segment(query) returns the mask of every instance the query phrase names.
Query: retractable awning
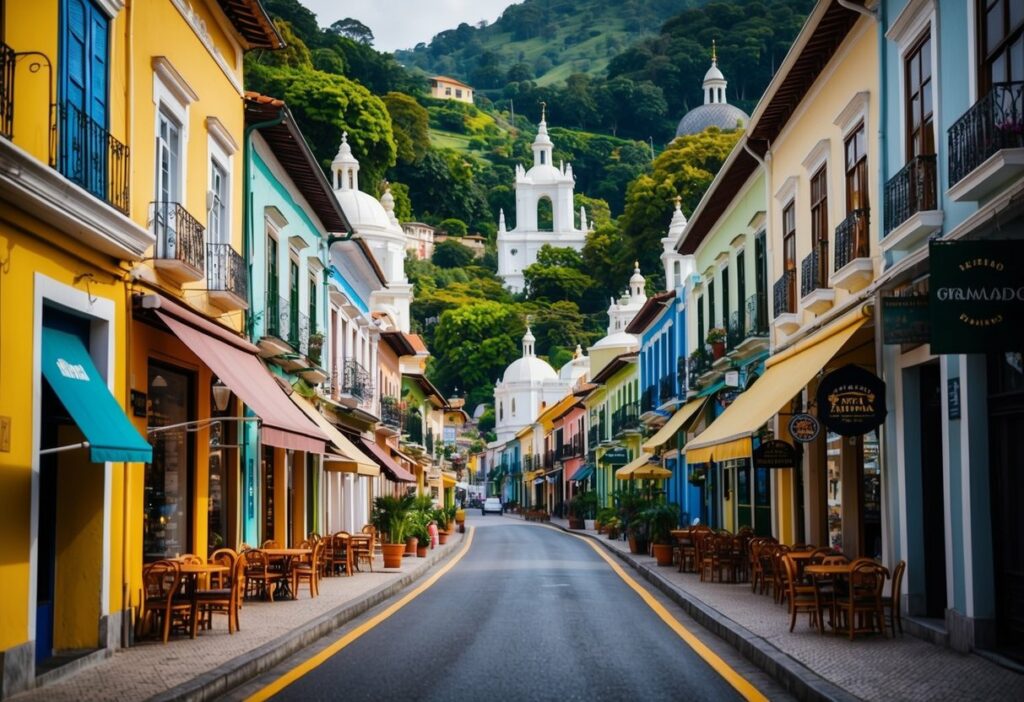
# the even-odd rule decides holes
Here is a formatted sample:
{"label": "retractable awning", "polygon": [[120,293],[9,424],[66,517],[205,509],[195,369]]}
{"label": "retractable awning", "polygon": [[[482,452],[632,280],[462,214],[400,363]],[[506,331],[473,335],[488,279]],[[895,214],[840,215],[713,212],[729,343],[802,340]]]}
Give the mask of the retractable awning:
{"label": "retractable awning", "polygon": [[152,447],[138,432],[111,393],[81,340],[72,334],[43,326],[42,334],[41,371],[85,437],[85,443],[76,445],[90,450],[90,460],[97,463],[110,462],[150,462],[152,458]]}
{"label": "retractable awning", "polygon": [[664,426],[642,445],[643,451],[654,452],[674,436],[679,431],[684,429],[697,418],[708,400],[704,398],[691,401],[674,413]]}
{"label": "retractable awning", "polygon": [[285,391],[256,355],[239,345],[184,322],[161,306],[153,311],[173,333],[226,385],[261,419],[261,442],[281,448],[324,454],[328,437],[292,403]]}
{"label": "retractable awning", "polygon": [[640,453],[642,454],[625,466],[615,471],[615,478],[621,480],[646,479],[666,479],[672,477],[672,472],[655,463],[650,463],[651,455],[646,453]]}
{"label": "retractable awning", "polygon": [[583,481],[590,477],[594,471],[594,464],[585,464],[577,469],[571,476],[570,480],[575,481]]}
{"label": "retractable awning", "polygon": [[386,450],[370,440],[360,437],[359,441],[368,454],[385,472],[392,481],[399,482],[416,482],[416,476],[404,468],[388,454]]}
{"label": "retractable awning", "polygon": [[380,468],[376,463],[358,448],[336,427],[332,424],[307,400],[294,392],[290,397],[297,407],[317,425],[327,436],[330,442],[329,451],[324,454],[324,469],[333,471],[354,473],[371,477],[379,476]]}
{"label": "retractable awning", "polygon": [[809,383],[818,372],[822,370],[868,319],[862,307],[854,312],[826,327],[789,349],[767,360],[765,373],[749,388],[745,391],[706,429],[686,446],[686,461],[692,464],[750,457],[752,453],[752,435]]}

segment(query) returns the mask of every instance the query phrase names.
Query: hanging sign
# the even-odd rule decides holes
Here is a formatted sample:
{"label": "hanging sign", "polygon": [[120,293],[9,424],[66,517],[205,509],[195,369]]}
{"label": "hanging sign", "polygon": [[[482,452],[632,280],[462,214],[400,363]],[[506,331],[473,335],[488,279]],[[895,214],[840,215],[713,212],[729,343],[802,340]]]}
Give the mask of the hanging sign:
{"label": "hanging sign", "polygon": [[779,440],[770,440],[762,443],[754,452],[754,464],[756,468],[776,469],[795,468],[797,461],[795,447],[785,441]]}
{"label": "hanging sign", "polygon": [[820,431],[820,425],[817,419],[812,415],[803,413],[794,415],[789,422],[788,428],[790,433],[796,441],[803,443],[808,443],[814,441],[817,437]]}
{"label": "hanging sign", "polygon": [[882,297],[882,315],[885,344],[913,344],[928,343],[931,338],[931,327],[929,313],[928,297],[921,295],[919,296],[891,297]]}
{"label": "hanging sign", "polygon": [[961,419],[960,377],[947,379],[947,394],[948,418],[951,420]]}
{"label": "hanging sign", "polygon": [[1024,319],[1024,240],[976,240],[972,241],[931,241],[929,250],[930,288],[929,303],[931,326],[931,352],[938,354],[978,353],[1019,350]]}
{"label": "hanging sign", "polygon": [[885,383],[874,374],[856,365],[850,364],[829,373],[821,382],[817,390],[818,416],[828,429],[842,436],[855,436],[864,434],[878,427],[884,420],[887,412],[885,406]]}
{"label": "hanging sign", "polygon": [[604,452],[601,461],[609,465],[624,465],[629,462],[628,450],[625,448],[614,448]]}

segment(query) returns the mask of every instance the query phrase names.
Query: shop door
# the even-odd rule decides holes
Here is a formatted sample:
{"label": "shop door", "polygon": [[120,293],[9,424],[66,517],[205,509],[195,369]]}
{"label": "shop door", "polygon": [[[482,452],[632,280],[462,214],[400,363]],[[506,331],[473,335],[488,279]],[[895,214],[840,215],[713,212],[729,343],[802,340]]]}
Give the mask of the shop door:
{"label": "shop door", "polygon": [[1024,482],[1021,478],[1021,468],[1024,464],[1024,444],[1020,440],[1024,434],[1024,356],[1018,352],[989,355],[989,382],[990,486],[995,579],[997,640],[1002,654],[1024,663],[1024,538],[1024,514],[1020,507],[1020,499],[1024,491]]}
{"label": "shop door", "polygon": [[770,471],[765,468],[756,468],[754,472],[754,528],[756,536],[771,536],[772,519],[771,510],[770,475]]}
{"label": "shop door", "polygon": [[[946,577],[945,515],[942,445],[940,440],[920,440],[922,500],[922,531],[924,544],[925,598],[925,617],[944,619],[947,602]],[[942,437],[942,415],[939,365],[935,362],[920,366],[920,401],[921,437]]]}

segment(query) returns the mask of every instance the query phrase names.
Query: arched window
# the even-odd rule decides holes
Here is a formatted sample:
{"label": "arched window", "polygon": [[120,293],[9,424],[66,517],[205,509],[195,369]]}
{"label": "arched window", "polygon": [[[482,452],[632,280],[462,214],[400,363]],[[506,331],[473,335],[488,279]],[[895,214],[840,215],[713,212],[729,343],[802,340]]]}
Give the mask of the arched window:
{"label": "arched window", "polygon": [[547,196],[543,196],[538,200],[537,211],[537,227],[538,231],[553,231],[553,207],[551,199]]}
{"label": "arched window", "polygon": [[503,402],[499,404],[499,414],[498,416],[499,420],[503,420],[504,416],[503,406]]}
{"label": "arched window", "polygon": [[540,150],[540,164],[543,165],[546,163],[546,152],[542,150],[541,152]]}
{"label": "arched window", "polygon": [[511,402],[511,408],[512,416],[515,416],[516,412],[516,407],[515,398],[513,398]]}

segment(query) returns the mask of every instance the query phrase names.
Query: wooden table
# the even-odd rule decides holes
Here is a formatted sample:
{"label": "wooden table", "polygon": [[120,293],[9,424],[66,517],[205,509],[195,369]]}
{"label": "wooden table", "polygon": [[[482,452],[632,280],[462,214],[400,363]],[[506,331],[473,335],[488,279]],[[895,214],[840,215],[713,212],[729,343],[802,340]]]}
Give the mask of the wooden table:
{"label": "wooden table", "polygon": [[[352,576],[353,559],[355,558],[355,545],[362,544],[368,547],[373,537],[369,534],[357,533],[359,534],[335,535],[346,543],[346,557],[345,561],[346,571],[346,575]],[[355,567],[358,571],[358,562]]]}
{"label": "wooden table", "polygon": [[278,583],[274,593],[274,598],[282,598],[295,599],[294,595],[291,591],[290,581],[288,575],[290,571],[292,559],[296,557],[309,556],[313,553],[311,548],[265,548],[260,550],[270,558],[283,560],[282,572],[282,576]]}
{"label": "wooden table", "polygon": [[815,552],[814,550],[810,550],[806,551],[791,551],[783,554],[788,557],[793,561],[798,579],[803,577],[807,563]]}
{"label": "wooden table", "polygon": [[186,588],[186,593],[191,600],[191,609],[190,613],[191,623],[191,638],[195,639],[197,634],[198,600],[198,583],[200,576],[207,576],[211,574],[228,572],[230,568],[226,565],[214,563],[199,564],[191,563],[179,563],[179,572],[183,575],[188,577]]}

